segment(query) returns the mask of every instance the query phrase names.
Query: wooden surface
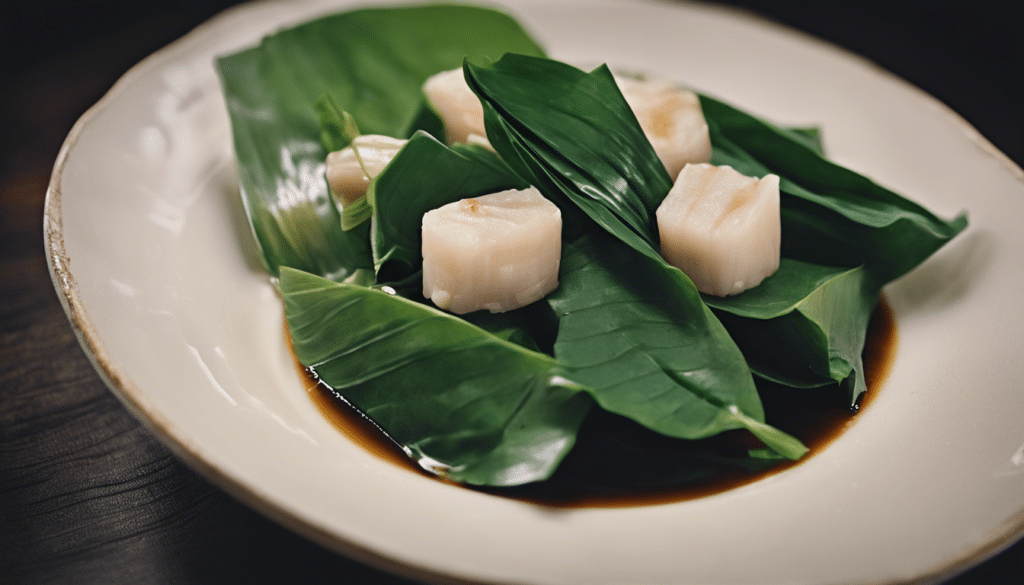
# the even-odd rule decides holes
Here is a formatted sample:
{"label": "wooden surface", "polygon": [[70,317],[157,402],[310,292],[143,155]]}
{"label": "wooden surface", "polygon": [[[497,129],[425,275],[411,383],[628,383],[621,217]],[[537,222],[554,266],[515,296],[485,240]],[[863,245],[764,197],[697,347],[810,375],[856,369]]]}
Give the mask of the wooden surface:
{"label": "wooden surface", "polygon": [[[390,584],[407,582],[334,554],[289,532],[240,504],[180,463],[122,407],[95,373],[73,335],[50,282],[42,246],[42,204],[50,172],[60,144],[74,122],[129,66],[184,33],[227,4],[214,2],[198,6],[157,0],[146,4],[117,2],[63,4],[41,0],[7,3],[0,13],[4,36],[0,76],[0,125],[4,138],[0,153],[0,476],[0,583],[342,582],[364,584]],[[1020,80],[1022,56],[1009,18],[984,3],[961,9],[958,2],[907,2],[899,9],[852,2],[826,3],[806,11],[755,0],[744,4],[861,53],[945,100],[1021,165],[1022,151],[1021,93],[1010,80]],[[951,581],[957,585],[1024,582],[1024,544],[1020,544]],[[909,11],[928,6],[922,17]]]}

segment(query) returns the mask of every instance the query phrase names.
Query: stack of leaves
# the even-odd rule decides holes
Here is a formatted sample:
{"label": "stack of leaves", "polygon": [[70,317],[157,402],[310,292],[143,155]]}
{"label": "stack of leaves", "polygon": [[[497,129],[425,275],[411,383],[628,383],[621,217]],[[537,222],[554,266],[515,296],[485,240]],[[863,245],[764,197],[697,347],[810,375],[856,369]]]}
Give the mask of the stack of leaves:
{"label": "stack of leaves", "polygon": [[[683,443],[737,429],[751,432],[765,447],[741,451],[734,464],[802,456],[806,449],[797,439],[767,424],[755,377],[792,387],[844,393],[851,406],[865,389],[862,355],[868,321],[885,284],[909,271],[967,226],[964,216],[949,222],[823,157],[815,131],[781,129],[708,97],[700,98],[711,130],[714,164],[728,164],[749,176],[781,176],[783,256],[779,271],[751,290],[728,298],[702,296],[684,274],[661,259],[654,213],[672,184],[605,66],[589,73],[544,57],[540,47],[512,19],[498,12],[460,5],[361,10],[330,16],[267,37],[260,45],[217,61],[234,132],[242,196],[269,271],[278,276],[296,356],[349,403],[368,416],[426,470],[473,485],[508,486],[547,480],[574,446],[585,419],[597,411]],[[560,287],[542,302],[506,314],[449,315],[421,297],[420,221],[425,212],[455,200],[532,184],[561,208],[564,222]],[[343,147],[352,125],[365,132],[411,139],[372,184],[356,215],[343,216],[329,194],[322,167],[328,150]],[[472,145],[447,146],[438,140],[442,125],[425,105],[420,86],[430,74],[460,66],[484,109],[488,138],[496,152]],[[664,477],[689,477],[692,470],[665,470]]]}

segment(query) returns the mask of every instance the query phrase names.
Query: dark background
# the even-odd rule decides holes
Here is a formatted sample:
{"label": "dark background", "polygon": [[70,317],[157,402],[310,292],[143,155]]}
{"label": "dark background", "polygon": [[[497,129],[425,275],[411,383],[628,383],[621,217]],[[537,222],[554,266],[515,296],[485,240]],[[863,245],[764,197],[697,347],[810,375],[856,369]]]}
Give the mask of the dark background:
{"label": "dark background", "polygon": [[[316,546],[254,513],[183,466],[126,412],[96,375],[75,340],[50,283],[43,254],[41,220],[46,184],[60,145],[76,119],[133,65],[233,2],[108,1],[74,2],[7,0],[0,13],[0,231],[0,583],[128,583],[330,581],[371,584],[404,582]],[[936,96],[965,118],[1019,165],[1024,164],[1021,20],[1009,1],[799,2],[749,1],[726,3],[745,8],[850,49]],[[1024,543],[952,581],[957,585],[1024,582]]]}

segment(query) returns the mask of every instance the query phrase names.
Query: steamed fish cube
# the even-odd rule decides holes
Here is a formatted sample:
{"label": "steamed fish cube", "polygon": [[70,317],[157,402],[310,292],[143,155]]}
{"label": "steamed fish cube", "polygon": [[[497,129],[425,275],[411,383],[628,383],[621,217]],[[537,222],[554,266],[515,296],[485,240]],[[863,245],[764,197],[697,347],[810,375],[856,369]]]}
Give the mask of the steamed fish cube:
{"label": "steamed fish cube", "polygon": [[778,175],[768,175],[760,180],[742,175],[729,166],[716,166],[704,163],[686,165],[656,213],[661,240],[661,252],[666,261],[686,273],[701,292],[718,296],[732,295],[754,287],[778,269],[780,259],[781,227]]}
{"label": "steamed fish cube", "polygon": [[561,216],[559,208],[543,197],[535,187],[522,190],[510,190],[454,202],[426,213],[422,221],[423,295],[440,308],[459,314],[485,309],[493,313],[512,310],[539,300],[557,287],[561,247]]}
{"label": "steamed fish cube", "polygon": [[446,135],[445,139],[448,144],[472,142],[491,148],[486,138],[483,108],[477,96],[473,93],[465,79],[462,67],[433,75],[424,83],[423,91],[431,108],[443,121]]}
{"label": "steamed fish cube", "polygon": [[616,81],[626,101],[636,116],[641,127],[670,176],[675,179],[686,163],[705,163],[711,160],[712,149],[709,134],[709,129],[703,114],[698,96],[692,92],[678,88],[664,81],[654,80],[641,80],[616,76]]}
{"label": "steamed fish cube", "polygon": [[362,135],[355,138],[349,146],[339,151],[329,153],[326,160],[326,175],[328,184],[332,193],[344,206],[364,195],[371,180],[377,176],[390,162],[407,141],[381,135]]}

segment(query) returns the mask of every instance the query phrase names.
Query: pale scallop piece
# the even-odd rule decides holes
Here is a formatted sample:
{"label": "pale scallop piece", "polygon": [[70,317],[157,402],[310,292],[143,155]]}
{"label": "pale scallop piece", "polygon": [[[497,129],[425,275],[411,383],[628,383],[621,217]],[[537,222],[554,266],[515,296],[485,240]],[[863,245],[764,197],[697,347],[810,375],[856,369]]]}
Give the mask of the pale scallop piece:
{"label": "pale scallop piece", "polygon": [[716,166],[704,163],[686,165],[656,213],[661,240],[661,252],[666,261],[686,273],[701,292],[718,296],[733,295],[754,287],[778,269],[780,259],[781,231],[779,177],[770,174],[760,180],[742,175],[729,166]]}
{"label": "pale scallop piece", "polygon": [[694,93],[674,86],[668,82],[657,80],[641,80],[616,76],[616,81],[626,101],[636,116],[641,127],[670,176],[674,179],[687,163],[705,163],[710,161],[712,150],[708,126],[703,114],[698,96]]}
{"label": "pale scallop piece", "polygon": [[474,136],[473,140],[490,148],[486,138],[483,108],[477,96],[473,93],[465,79],[462,67],[433,75],[424,83],[423,91],[431,108],[443,121],[446,135],[445,140],[449,144],[470,142],[470,137]]}
{"label": "pale scallop piece", "polygon": [[535,187],[522,190],[510,190],[458,201],[427,212],[422,221],[423,294],[441,309],[460,314],[486,309],[492,313],[513,310],[541,299],[557,287],[561,248],[561,216],[559,208],[543,197]]}
{"label": "pale scallop piece", "polygon": [[382,135],[362,135],[355,138],[349,146],[341,150],[329,153],[326,159],[326,177],[332,193],[340,200],[343,206],[349,204],[365,194],[369,184],[390,162],[407,141]]}

